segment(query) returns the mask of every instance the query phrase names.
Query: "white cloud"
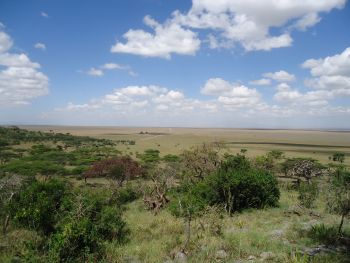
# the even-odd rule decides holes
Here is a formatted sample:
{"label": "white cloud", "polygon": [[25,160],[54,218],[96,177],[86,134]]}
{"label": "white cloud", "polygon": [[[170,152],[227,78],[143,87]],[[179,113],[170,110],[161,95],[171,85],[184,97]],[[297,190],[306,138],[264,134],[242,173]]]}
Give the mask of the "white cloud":
{"label": "white cloud", "polygon": [[238,107],[236,108],[245,107],[253,107],[261,102],[261,96],[259,92],[255,89],[251,89],[243,85],[238,85],[231,83],[227,82],[227,81],[220,78],[213,78],[209,79],[201,89],[201,93],[207,95],[211,95],[218,96],[217,100],[221,103],[228,107]]}
{"label": "white cloud", "polygon": [[158,57],[170,59],[172,53],[184,55],[194,55],[200,46],[200,41],[197,37],[197,34],[188,29],[184,28],[178,24],[171,21],[168,21],[163,24],[160,24],[147,15],[144,19],[144,23],[154,30],[154,34],[141,30],[135,30],[131,29],[122,36],[126,39],[126,43],[118,42],[110,48],[112,53],[126,53],[144,56],[147,57]]}
{"label": "white cloud", "polygon": [[104,75],[104,72],[100,69],[92,68],[88,70],[87,73],[89,75],[93,76],[100,77]]}
{"label": "white cloud", "polygon": [[190,98],[186,98],[182,92],[175,90],[170,90],[164,87],[153,85],[147,86],[129,86],[116,89],[99,99],[94,99],[88,103],[80,104],[67,103],[69,104],[63,108],[58,108],[55,110],[61,112],[80,111],[78,110],[84,111],[88,110],[95,111],[114,112],[115,110],[117,115],[120,111],[130,116],[138,116],[146,114],[148,117],[153,116],[160,112],[168,114],[172,116],[178,116],[185,113],[204,113],[206,112],[211,113],[217,111],[217,103],[214,101],[202,101]]}
{"label": "white cloud", "polygon": [[259,50],[263,50],[268,51],[275,48],[288,47],[292,45],[292,39],[288,33],[286,33],[279,36],[273,36],[257,40],[245,42],[243,45],[244,46],[246,50],[250,51]]}
{"label": "white cloud", "polygon": [[228,82],[220,78],[210,78],[201,89],[201,93],[207,95],[219,95],[227,93],[231,91],[232,89],[232,85]]}
{"label": "white cloud", "polygon": [[41,16],[45,18],[49,18],[49,15],[45,12],[42,11],[41,14]]}
{"label": "white cloud", "polygon": [[86,74],[93,76],[102,77],[108,69],[109,70],[123,70],[127,71],[130,76],[137,76],[137,74],[132,70],[130,66],[126,65],[123,65],[115,63],[105,63],[105,64],[100,66],[97,68],[93,67],[86,71]]}
{"label": "white cloud", "polygon": [[261,79],[255,80],[248,82],[252,85],[262,85],[260,86],[266,85],[270,85],[271,83],[271,79],[263,78]]}
{"label": "white cloud", "polygon": [[[247,51],[256,50],[269,50],[273,48],[277,48],[290,46],[293,40],[287,31],[293,29],[305,30],[309,27],[313,26],[320,21],[319,13],[324,12],[328,12],[335,8],[339,9],[344,7],[346,0],[333,0],[329,1],[321,0],[311,0],[305,1],[285,0],[281,1],[269,0],[260,1],[250,0],[220,0],[216,1],[208,0],[193,0],[191,8],[185,15],[177,11],[173,13],[173,20],[184,26],[200,29],[209,29],[221,32],[221,38],[232,41],[234,43],[240,43]],[[218,47],[219,40],[211,38],[210,44],[211,48]],[[270,32],[272,27],[280,29],[281,33],[278,35],[274,35]],[[292,27],[288,27],[288,23],[295,21]]]}
{"label": "white cloud", "polygon": [[107,63],[103,65],[102,64],[101,68],[109,70],[118,69],[126,69],[130,68],[128,66],[124,66],[119,64],[113,63]]}
{"label": "white cloud", "polygon": [[22,53],[23,54],[4,53],[0,53],[0,65],[8,67],[17,67],[40,68],[40,65],[37,63],[31,61],[27,55]]}
{"label": "white cloud", "polygon": [[329,56],[325,58],[315,59],[310,59],[304,62],[302,66],[305,68],[310,69],[310,72],[313,77],[305,81],[305,85],[316,89],[327,90],[331,92],[335,96],[350,95],[350,46],[341,53],[333,56]]}
{"label": "white cloud", "polygon": [[[5,32],[1,31],[0,32],[0,54],[1,54],[8,51],[10,49],[13,44],[13,42],[9,35],[8,36]],[[1,27],[0,27],[0,30],[3,28]]]}
{"label": "white cloud", "polygon": [[287,72],[283,70],[279,70],[281,71],[265,73],[264,72],[263,77],[272,79],[279,82],[290,82],[295,80],[295,76],[294,75]]}
{"label": "white cloud", "polygon": [[303,92],[292,88],[286,83],[279,83],[274,98],[276,104],[270,104],[263,101],[262,96],[255,90],[242,85],[236,85],[219,78],[211,78],[201,90],[215,98],[208,100],[203,100],[186,97],[183,92],[154,85],[142,86],[129,86],[118,88],[98,99],[94,99],[87,103],[74,104],[69,102],[65,108],[59,108],[45,116],[57,116],[61,118],[79,120],[84,117],[89,124],[93,120],[98,120],[91,124],[102,123],[116,123],[124,125],[189,126],[218,124],[220,126],[241,126],[252,125],[256,127],[259,122],[262,128],[270,125],[265,121],[269,120],[281,127],[293,118],[297,120],[302,119],[309,120],[314,117],[339,116],[350,116],[350,107],[331,106],[328,101],[335,97],[331,92],[324,90],[315,90]]}
{"label": "white cloud", "polygon": [[292,27],[294,27],[300,30],[300,31],[304,31],[308,30],[306,29],[315,25],[321,21],[321,19],[317,13],[309,13],[307,14],[298,20],[296,22]]}
{"label": "white cloud", "polygon": [[43,43],[37,42],[39,43],[37,43],[33,46],[38,49],[45,50],[46,50],[46,45]]}
{"label": "white cloud", "polygon": [[281,103],[285,103],[295,105],[307,107],[316,107],[328,105],[328,99],[331,99],[333,97],[331,93],[324,91],[310,91],[303,93],[295,89],[293,89],[286,83],[281,83],[276,87],[277,92],[273,98],[277,101]]}
{"label": "white cloud", "polygon": [[48,91],[49,80],[47,76],[38,70],[41,66],[39,64],[31,61],[27,55],[22,53],[20,54],[10,52],[13,42],[10,36],[4,32],[0,30],[0,66],[2,66],[0,69],[0,106],[8,106],[28,104],[33,99],[37,97],[47,95]]}
{"label": "white cloud", "polygon": [[319,76],[330,76],[339,75],[346,76],[350,77],[350,47],[347,47],[341,54],[337,54],[333,56],[329,56],[325,58],[315,59],[310,59],[304,62],[302,66],[311,70],[311,74],[316,77]]}
{"label": "white cloud", "polygon": [[166,88],[153,85],[148,85],[150,86],[130,86],[123,88],[119,89],[121,93],[125,94],[125,95],[133,97],[136,96],[155,96],[161,93],[164,93],[168,91]]}
{"label": "white cloud", "polygon": [[183,93],[178,91],[171,90],[165,94],[160,94],[158,97],[154,98],[154,101],[157,103],[166,103],[171,104],[176,103],[183,100],[184,99],[184,95]]}

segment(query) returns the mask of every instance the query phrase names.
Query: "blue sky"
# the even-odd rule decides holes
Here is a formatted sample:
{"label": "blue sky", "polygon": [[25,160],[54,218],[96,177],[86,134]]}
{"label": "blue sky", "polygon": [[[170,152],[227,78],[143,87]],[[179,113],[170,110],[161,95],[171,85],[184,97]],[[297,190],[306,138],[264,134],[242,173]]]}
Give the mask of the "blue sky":
{"label": "blue sky", "polygon": [[216,0],[170,1],[160,0],[90,1],[0,0],[0,123],[7,124],[113,125],[120,126],[181,126],[216,127],[283,128],[350,128],[350,8],[346,0],[267,0],[263,1],[243,0]]}

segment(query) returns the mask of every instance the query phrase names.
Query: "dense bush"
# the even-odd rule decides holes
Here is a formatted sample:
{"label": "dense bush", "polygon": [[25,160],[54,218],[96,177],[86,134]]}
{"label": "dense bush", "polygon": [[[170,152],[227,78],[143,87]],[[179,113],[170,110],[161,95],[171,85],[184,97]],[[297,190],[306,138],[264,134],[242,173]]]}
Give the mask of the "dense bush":
{"label": "dense bush", "polygon": [[[240,211],[247,208],[263,208],[267,206],[277,206],[280,194],[276,178],[268,171],[252,169],[234,169],[228,168],[228,162],[218,171],[207,177],[202,181],[192,185],[183,186],[178,194],[179,197],[176,205],[173,201],[170,207],[171,211],[175,214],[182,214],[181,210],[185,207],[191,211],[195,212],[204,208],[209,205],[219,205],[224,207],[227,212],[232,213],[236,211]],[[230,167],[243,167],[241,166],[235,166],[236,158]],[[241,164],[246,165],[244,160]],[[241,161],[245,159],[240,158]]]}
{"label": "dense bush", "polygon": [[162,161],[169,162],[178,162],[180,159],[181,158],[177,155],[172,154],[169,154],[165,155],[162,159],[164,160]]}
{"label": "dense bush", "polygon": [[158,162],[159,162],[160,158],[159,154],[160,154],[159,150],[155,149],[146,149],[142,155],[141,153],[138,157],[146,164],[149,165],[153,165]]}
{"label": "dense bush", "polygon": [[16,174],[30,176],[40,175],[44,176],[57,175],[65,175],[67,172],[63,165],[57,164],[54,163],[50,161],[46,161],[34,160],[33,161],[26,159],[22,158],[24,159],[15,160],[11,161],[0,168],[2,171],[11,173]]}
{"label": "dense bush", "polygon": [[29,229],[36,230],[48,234],[54,231],[54,227],[58,220],[58,212],[65,197],[67,197],[69,190],[66,183],[53,179],[48,181],[42,182],[35,180],[20,191],[14,198],[10,205],[9,211],[13,218],[13,221],[15,225]]}
{"label": "dense bush", "polygon": [[235,155],[227,155],[223,156],[225,157],[223,161],[221,163],[220,168],[226,171],[233,170],[247,170],[251,168],[251,164],[249,160],[245,155],[241,154],[237,154]]}
{"label": "dense bush", "polygon": [[77,197],[68,204],[59,223],[57,232],[51,236],[49,243],[49,251],[51,260],[55,262],[85,262],[89,260],[95,261],[101,258],[104,252],[104,242],[108,240],[113,240],[119,243],[122,243],[127,240],[128,230],[125,223],[122,218],[122,214],[121,210],[114,206],[107,205],[103,196],[89,193],[80,193]]}
{"label": "dense bush", "polygon": [[143,175],[143,170],[139,163],[128,156],[117,157],[103,160],[95,163],[84,173],[85,179],[91,177],[107,177],[116,181],[121,186],[124,181],[128,181],[134,179]]}
{"label": "dense bush", "polygon": [[128,184],[124,187],[120,188],[119,187],[116,191],[114,195],[114,199],[118,205],[119,204],[122,205],[133,201],[140,197],[140,193],[130,184]]}
{"label": "dense bush", "polygon": [[263,208],[267,206],[276,206],[280,195],[276,178],[267,171],[250,169],[248,170],[228,170],[228,171],[220,169],[220,170],[209,177],[203,183],[199,183],[196,187],[196,192],[211,205],[224,205],[224,208],[230,213],[236,211],[240,211],[246,208]]}
{"label": "dense bush", "polygon": [[327,226],[323,224],[319,224],[311,227],[307,234],[309,238],[327,245],[334,245],[337,243],[338,239],[338,230],[336,226]]}
{"label": "dense bush", "polygon": [[301,182],[298,187],[299,196],[298,197],[299,200],[301,205],[307,208],[312,208],[315,201],[317,197],[319,192],[317,183],[315,182],[308,183],[306,182]]}
{"label": "dense bush", "polygon": [[329,210],[338,214],[341,215],[341,220],[339,225],[338,232],[341,233],[343,225],[345,220],[350,214],[350,171],[343,168],[341,169],[337,169],[334,173],[331,178],[331,183],[330,181],[329,188],[327,202]]}

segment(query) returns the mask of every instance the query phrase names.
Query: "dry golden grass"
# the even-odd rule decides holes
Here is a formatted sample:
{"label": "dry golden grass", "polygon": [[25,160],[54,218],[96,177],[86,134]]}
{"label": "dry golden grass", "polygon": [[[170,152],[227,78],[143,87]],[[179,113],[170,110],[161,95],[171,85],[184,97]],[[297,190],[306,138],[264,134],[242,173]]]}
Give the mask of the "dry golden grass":
{"label": "dry golden grass", "polygon": [[[70,133],[74,135],[89,136],[114,140],[135,140],[136,145],[129,146],[119,145],[118,147],[124,154],[134,154],[145,150],[151,148],[160,150],[161,155],[172,154],[180,154],[183,150],[205,142],[222,142],[226,143],[227,151],[231,153],[239,152],[243,148],[249,149],[247,155],[251,157],[263,154],[273,149],[284,151],[287,157],[311,157],[319,160],[324,163],[329,162],[328,157],[335,152],[344,152],[347,156],[345,163],[350,166],[350,132],[333,131],[301,130],[263,130],[229,129],[185,128],[156,128],[134,127],[84,127],[62,126],[21,126],[30,130],[52,131],[64,133]],[[140,134],[141,131],[149,133],[147,134]]]}

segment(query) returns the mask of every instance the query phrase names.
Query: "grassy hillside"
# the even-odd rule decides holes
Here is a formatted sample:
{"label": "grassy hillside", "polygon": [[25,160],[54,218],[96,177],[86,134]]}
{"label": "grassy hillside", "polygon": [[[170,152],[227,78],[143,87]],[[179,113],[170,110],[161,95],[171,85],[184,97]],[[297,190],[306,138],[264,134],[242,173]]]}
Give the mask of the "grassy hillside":
{"label": "grassy hillside", "polygon": [[[42,128],[38,131],[30,131],[13,127],[0,127],[1,136],[0,143],[0,216],[2,228],[0,236],[0,262],[235,262],[349,262],[350,254],[349,192],[350,186],[348,163],[349,146],[345,142],[349,135],[344,133],[297,131],[253,131],[174,129],[119,129],[57,128]],[[335,152],[344,154],[344,159],[332,159]],[[338,230],[343,215],[343,225]]]}

